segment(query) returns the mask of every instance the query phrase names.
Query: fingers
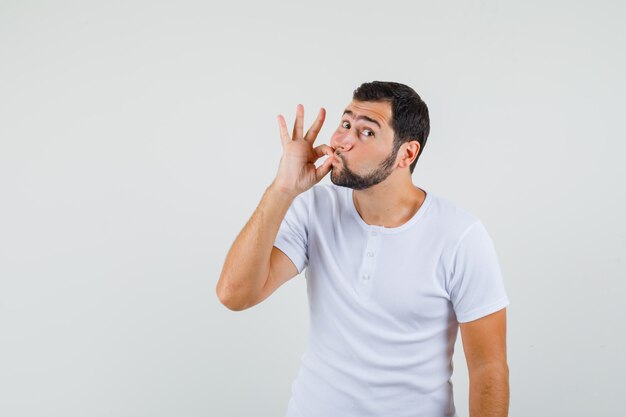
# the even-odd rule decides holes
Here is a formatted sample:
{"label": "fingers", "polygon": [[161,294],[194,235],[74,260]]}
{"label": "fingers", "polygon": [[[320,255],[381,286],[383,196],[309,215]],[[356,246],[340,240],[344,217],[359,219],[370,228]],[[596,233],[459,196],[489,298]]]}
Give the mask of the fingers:
{"label": "fingers", "polygon": [[316,168],[316,182],[318,182],[329,172],[332,167],[332,164],[335,158],[334,150],[335,149],[328,145],[323,144],[314,148],[314,153],[316,157],[316,160],[325,155],[328,155],[328,157],[320,166]]}
{"label": "fingers", "polygon": [[303,126],[304,112],[304,108],[302,104],[298,104],[296,112],[296,119],[294,125],[292,137],[293,140],[302,139],[303,137]]}
{"label": "fingers", "polygon": [[318,167],[316,169],[316,182],[318,182],[329,172],[332,167],[333,159],[334,159],[332,155],[331,155]]}
{"label": "fingers", "polygon": [[308,141],[312,144],[316,139],[323,124],[325,119],[326,111],[322,106],[315,121],[304,137],[303,136],[304,114],[304,108],[302,104],[297,104],[296,117],[291,138],[289,135],[284,117],[280,113],[277,117],[281,138],[283,144],[293,140],[301,139]]}
{"label": "fingers", "polygon": [[289,136],[285,120],[283,116],[278,114],[277,119],[279,126],[281,141],[284,145],[290,141],[292,140]]}
{"label": "fingers", "polygon": [[328,155],[331,160],[331,163],[334,156],[335,149],[330,146],[325,144],[323,144],[314,148],[314,153],[316,157],[316,160],[325,155]]}
{"label": "fingers", "polygon": [[317,118],[314,123],[311,127],[307,132],[304,138],[304,140],[308,141],[313,144],[324,122],[326,113],[325,108],[321,107]]}

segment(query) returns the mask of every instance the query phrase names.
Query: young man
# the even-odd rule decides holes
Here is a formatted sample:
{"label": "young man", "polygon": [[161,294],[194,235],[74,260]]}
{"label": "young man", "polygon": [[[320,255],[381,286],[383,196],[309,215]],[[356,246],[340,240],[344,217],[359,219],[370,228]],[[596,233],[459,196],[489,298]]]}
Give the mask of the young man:
{"label": "young man", "polygon": [[[506,349],[506,308],[509,304],[493,242],[479,218],[450,201],[413,185],[411,175],[429,134],[428,108],[415,91],[404,84],[374,81],[357,87],[329,144],[312,147],[326,116],[323,107],[307,134],[303,135],[303,107],[298,104],[294,129],[290,138],[283,115],[278,116],[283,152],[277,175],[228,253],[216,290],[221,302],[234,311],[249,308],[266,299],[283,283],[305,270],[310,311],[310,342],[293,385],[286,417],[361,417],[366,416],[415,417],[455,417],[456,413],[451,382],[453,350],[459,327],[469,370],[470,384],[470,417],[504,417],[508,415],[509,389]],[[317,184],[329,171],[332,184]],[[326,154],[328,158],[316,169],[315,162]]]}

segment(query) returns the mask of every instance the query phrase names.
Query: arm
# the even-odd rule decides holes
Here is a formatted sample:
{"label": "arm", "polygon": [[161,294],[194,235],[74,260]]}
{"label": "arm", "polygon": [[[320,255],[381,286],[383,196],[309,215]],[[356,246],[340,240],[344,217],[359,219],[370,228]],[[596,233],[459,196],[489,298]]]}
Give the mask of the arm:
{"label": "arm", "polygon": [[494,313],[473,321],[460,324],[464,351],[467,362],[470,382],[469,403],[470,417],[507,417],[509,405],[509,372],[506,355],[506,307]]}
{"label": "arm", "polygon": [[282,192],[273,183],[266,190],[257,208],[232,245],[228,253],[216,288],[216,292],[221,302],[232,310],[242,310],[257,299],[266,282],[269,275],[271,253],[281,222],[294,198],[291,194]]}
{"label": "arm", "polygon": [[[330,171],[332,164],[334,149],[327,145],[322,144],[314,148],[313,144],[324,121],[325,109],[321,108],[318,117],[309,130],[303,135],[304,107],[298,104],[292,139],[289,135],[283,115],[278,116],[283,153],[276,178],[266,190],[259,205],[234,242],[228,253],[216,288],[216,292],[221,302],[232,310],[239,311],[254,305],[266,298],[279,286],[298,272],[287,256],[273,247],[281,224],[291,204],[298,195],[312,187]],[[315,162],[325,154],[330,157],[318,167],[315,166]]]}

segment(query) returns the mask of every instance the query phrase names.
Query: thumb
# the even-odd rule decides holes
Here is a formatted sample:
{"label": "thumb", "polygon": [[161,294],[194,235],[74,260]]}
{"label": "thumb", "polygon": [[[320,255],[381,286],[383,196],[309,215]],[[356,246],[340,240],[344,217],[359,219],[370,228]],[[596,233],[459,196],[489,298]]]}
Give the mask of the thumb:
{"label": "thumb", "polygon": [[320,166],[316,168],[316,182],[319,182],[330,170],[332,166],[332,163],[334,159],[334,155],[332,153]]}

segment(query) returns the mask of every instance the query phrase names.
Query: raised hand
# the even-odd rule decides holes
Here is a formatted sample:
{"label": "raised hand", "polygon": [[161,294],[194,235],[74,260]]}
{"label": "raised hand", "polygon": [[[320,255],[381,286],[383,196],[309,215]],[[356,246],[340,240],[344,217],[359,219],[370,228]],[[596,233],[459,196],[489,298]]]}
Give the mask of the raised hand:
{"label": "raised hand", "polygon": [[[283,192],[290,194],[294,197],[312,187],[317,183],[330,171],[334,156],[334,149],[328,145],[323,144],[314,148],[313,144],[323,124],[325,117],[325,109],[321,108],[317,118],[305,135],[303,135],[303,127],[304,109],[302,105],[298,103],[292,137],[289,136],[285,120],[282,115],[277,115],[283,151],[276,177],[273,183]],[[315,162],[325,154],[329,156],[319,167],[315,168]]]}

